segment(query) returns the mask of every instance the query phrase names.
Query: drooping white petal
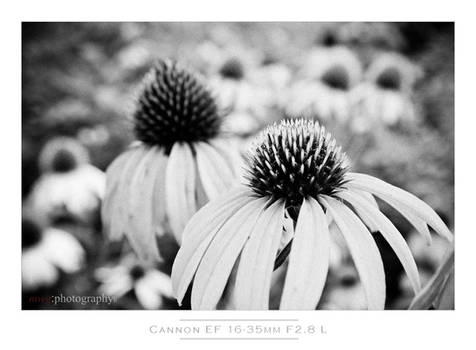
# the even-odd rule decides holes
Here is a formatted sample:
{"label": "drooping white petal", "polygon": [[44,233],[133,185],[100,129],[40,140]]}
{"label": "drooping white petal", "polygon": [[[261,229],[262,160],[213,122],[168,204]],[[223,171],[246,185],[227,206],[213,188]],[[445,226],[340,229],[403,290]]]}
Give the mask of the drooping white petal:
{"label": "drooping white petal", "polygon": [[432,244],[432,238],[428,227],[425,221],[424,221],[416,215],[412,214],[412,210],[408,208],[402,204],[389,197],[385,197],[385,201],[402,215],[409,223],[413,225],[416,230],[423,236],[428,246]]}
{"label": "drooping white petal", "polygon": [[223,157],[215,148],[204,142],[197,142],[195,146],[198,170],[201,182],[208,197],[212,200],[224,192],[230,189],[233,183],[234,177],[233,172]]}
{"label": "drooping white petal", "polygon": [[236,308],[240,310],[266,310],[269,306],[269,297],[272,273],[275,260],[283,232],[284,208],[284,203],[277,201],[267,208],[259,218],[241,254],[240,261],[236,278],[235,291],[235,298]]}
{"label": "drooping white petal", "polygon": [[386,292],[384,268],[378,248],[372,236],[365,226],[353,212],[341,202],[328,196],[323,196],[322,201],[328,211],[329,210],[345,239],[350,251],[364,288],[369,309],[374,309],[379,310],[384,309]]}
{"label": "drooping white petal", "polygon": [[[208,203],[210,199],[208,197],[206,193],[200,178],[200,176],[196,176],[196,193],[197,207],[198,209],[202,207]],[[198,166],[195,162],[196,172],[198,175]]]}
{"label": "drooping white petal", "polygon": [[108,167],[106,173],[106,184],[105,197],[102,203],[101,212],[102,221],[104,226],[109,229],[112,214],[111,210],[115,201],[116,201],[122,187],[119,183],[124,166],[133,150],[128,150],[115,159]]}
{"label": "drooping white petal", "polygon": [[197,212],[191,219],[187,225],[183,233],[183,243],[175,258],[172,270],[172,283],[174,294],[180,304],[201,260],[204,253],[215,235],[227,219],[234,215],[237,210],[248,203],[253,200],[249,192],[240,187],[225,194],[215,200],[210,202]]}
{"label": "drooping white petal", "polygon": [[357,188],[372,193],[385,201],[389,198],[395,202],[401,204],[421,219],[428,223],[436,232],[450,241],[453,241],[453,235],[441,219],[430,206],[412,194],[369,175],[357,173],[348,173],[347,176],[350,181],[345,185],[351,188]]}
{"label": "drooping white petal", "polygon": [[162,156],[160,152],[155,146],[150,148],[147,154],[143,157],[136,170],[131,180],[131,184],[129,190],[127,216],[126,235],[135,251],[141,259],[148,261],[159,260],[159,253],[155,237],[155,233],[153,229],[152,216],[153,206],[152,208],[153,191],[157,173],[160,173],[162,169],[156,167],[161,163],[156,161]]}
{"label": "drooping white petal", "polygon": [[[377,232],[378,230],[371,217],[368,217],[367,212],[363,211],[358,207],[354,207],[354,208],[359,216],[369,229],[372,232]],[[374,197],[369,193],[364,191],[354,190],[355,193],[358,193],[366,198],[371,205],[375,207],[378,211],[378,205]]]}
{"label": "drooping white petal", "polygon": [[336,224],[328,209],[325,214],[331,239],[330,256],[330,260],[329,269],[340,269],[343,263],[350,255],[349,250],[347,246],[344,238],[342,234]]}
{"label": "drooping white petal", "polygon": [[394,251],[401,262],[404,269],[407,274],[416,295],[421,288],[421,283],[415,261],[411,252],[406,242],[400,233],[387,217],[386,217],[365,198],[350,190],[348,191],[342,191],[339,196],[350,203],[355,209],[359,208],[359,213],[362,212],[372,219],[377,229],[387,241]]}
{"label": "drooping white petal", "polygon": [[114,240],[120,239],[124,233],[124,230],[127,220],[128,197],[131,180],[133,173],[137,170],[137,166],[147,152],[145,147],[138,147],[133,149],[123,167],[122,173],[118,184],[119,190],[117,197],[112,204],[110,230],[110,238]]}
{"label": "drooping white petal", "polygon": [[215,308],[223,292],[233,267],[246,241],[256,225],[258,219],[265,207],[266,203],[265,199],[255,199],[243,207],[224,224],[211,242],[202,259],[196,273],[192,289],[191,301],[192,309],[201,310],[211,310]]}
{"label": "drooping white petal", "polygon": [[376,209],[379,210],[379,207],[377,202],[374,196],[370,193],[366,191],[356,190],[352,191],[362,196],[369,201],[372,206]]}
{"label": "drooping white petal", "polygon": [[320,299],[327,276],[329,266],[330,254],[330,238],[327,220],[325,215],[319,203],[314,198],[309,198],[304,200],[300,210],[289,259],[289,264],[286,276],[280,307],[281,310],[314,310]]}
{"label": "drooping white petal", "polygon": [[288,212],[286,211],[285,210],[284,217],[283,228],[283,232],[278,250],[280,251],[284,249],[292,239],[294,235],[294,222],[289,216]]}
{"label": "drooping white petal", "polygon": [[167,232],[166,221],[166,176],[165,171],[167,167],[168,158],[161,149],[157,151],[159,153],[154,161],[155,165],[155,181],[151,188],[152,194],[151,208],[152,214],[152,229],[159,238]]}
{"label": "drooping white petal", "polygon": [[180,243],[183,230],[188,221],[196,211],[195,188],[195,171],[193,154],[189,146],[186,144],[175,143],[170,154],[166,170],[166,202],[167,214],[171,228],[178,242]]}

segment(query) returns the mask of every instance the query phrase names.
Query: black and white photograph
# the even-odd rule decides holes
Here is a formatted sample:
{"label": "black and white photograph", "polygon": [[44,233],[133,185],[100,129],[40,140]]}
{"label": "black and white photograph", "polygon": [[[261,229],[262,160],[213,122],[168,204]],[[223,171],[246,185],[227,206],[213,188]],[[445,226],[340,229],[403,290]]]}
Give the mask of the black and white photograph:
{"label": "black and white photograph", "polygon": [[21,202],[21,308],[25,310],[358,310],[455,310],[454,188],[454,22],[315,22],[22,22],[21,27]]}
{"label": "black and white photograph", "polygon": [[2,222],[0,298],[2,302],[0,347],[42,350],[129,349],[325,349],[448,350],[471,342],[474,321],[474,226],[476,123],[474,116],[474,78],[476,74],[475,22],[469,5],[441,0],[407,0],[380,2],[374,0],[318,2],[305,0],[241,1],[84,0],[80,2],[20,0],[3,8],[0,24],[2,117],[0,203]]}

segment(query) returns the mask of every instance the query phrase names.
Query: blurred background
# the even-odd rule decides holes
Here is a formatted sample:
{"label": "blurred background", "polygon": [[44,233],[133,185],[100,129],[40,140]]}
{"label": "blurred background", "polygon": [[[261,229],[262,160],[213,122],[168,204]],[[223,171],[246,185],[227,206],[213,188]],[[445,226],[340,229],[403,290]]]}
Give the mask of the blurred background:
{"label": "blurred background", "polygon": [[[227,115],[224,130],[239,139],[237,146],[244,152],[255,134],[265,126],[283,118],[303,117],[318,120],[332,132],[352,161],[352,170],[371,174],[413,193],[431,205],[452,229],[454,220],[454,23],[357,23],[22,23],[22,188],[23,210],[22,241],[22,308],[27,309],[172,309],[179,307],[171,297],[168,276],[178,246],[172,241],[159,242],[167,253],[163,262],[156,266],[145,266],[136,260],[126,242],[110,244],[102,233],[99,210],[104,188],[104,170],[134,140],[130,116],[138,86],[157,58],[175,59],[204,77]],[[366,309],[365,298],[353,265],[344,247],[337,244],[320,309]],[[435,236],[433,246],[428,248],[405,219],[388,207],[379,203],[408,241],[416,259],[424,284],[438,267],[447,246]],[[412,292],[398,259],[379,234],[375,234],[385,265],[387,289],[387,309],[406,309],[411,301]],[[277,270],[270,306],[277,307],[283,274]]]}

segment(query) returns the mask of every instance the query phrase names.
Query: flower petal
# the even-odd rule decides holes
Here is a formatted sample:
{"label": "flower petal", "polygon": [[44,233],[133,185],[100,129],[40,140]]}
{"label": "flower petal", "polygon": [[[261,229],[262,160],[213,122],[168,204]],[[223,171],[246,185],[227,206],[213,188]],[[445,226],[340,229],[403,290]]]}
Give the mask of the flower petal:
{"label": "flower petal", "polygon": [[285,248],[287,244],[291,241],[294,236],[294,222],[289,216],[288,212],[286,211],[285,210],[284,217],[283,228],[283,232],[280,244],[278,250],[281,251]]}
{"label": "flower petal", "polygon": [[359,213],[362,212],[372,219],[376,228],[387,241],[394,251],[401,262],[404,269],[407,274],[416,295],[421,288],[421,283],[416,264],[412,254],[406,242],[400,233],[387,217],[384,215],[377,209],[365,198],[359,194],[352,191],[344,191],[339,193],[339,197],[349,202],[355,209],[359,208]]}
{"label": "flower petal", "polygon": [[[368,217],[367,213],[364,211],[360,210],[360,207],[354,207],[355,210],[359,216],[371,232],[377,232],[378,230],[371,217]],[[371,205],[373,205],[378,211],[378,205],[374,197],[369,193],[364,191],[354,190],[354,193],[358,193],[366,198]]]}
{"label": "flower petal", "polygon": [[172,272],[172,282],[174,294],[180,304],[195,273],[204,253],[219,229],[223,226],[224,222],[243,206],[253,200],[249,193],[240,187],[225,194],[215,200],[210,202],[197,212],[191,219],[187,225],[183,233],[183,243],[174,261]]}
{"label": "flower petal", "polygon": [[84,264],[86,253],[81,245],[73,235],[59,229],[54,228],[50,228],[45,230],[43,238],[40,245],[44,255],[44,259],[49,261],[53,265],[68,273],[73,273],[79,271]]}
{"label": "flower petal", "polygon": [[168,275],[158,270],[152,269],[154,270],[147,271],[146,275],[143,278],[147,280],[147,284],[149,285],[151,289],[155,290],[159,294],[168,298],[173,298],[171,279]]}
{"label": "flower petal", "polygon": [[210,141],[210,144],[216,148],[216,149],[222,156],[229,166],[233,171],[237,177],[241,177],[240,176],[243,172],[244,159],[240,154],[238,150],[239,149],[238,140],[232,139],[217,139]]}
{"label": "flower petal", "polygon": [[259,217],[264,209],[266,204],[265,199],[255,199],[243,207],[224,224],[211,242],[201,261],[196,274],[192,290],[191,301],[192,309],[203,310],[210,310],[215,308],[223,292],[233,267],[246,241],[253,230]]}
{"label": "flower petal", "polygon": [[233,173],[223,156],[213,147],[206,143],[202,142],[197,142],[195,146],[198,170],[201,182],[208,197],[211,200],[215,198],[220,194],[230,189],[234,178]]}
{"label": "flower petal", "polygon": [[22,289],[26,291],[37,291],[38,287],[51,286],[59,279],[59,270],[45,258],[43,252],[38,247],[22,250],[21,263]]}
{"label": "flower petal", "polygon": [[447,252],[442,263],[431,279],[428,283],[420,292],[414,299],[409,307],[409,310],[425,310],[430,308],[434,302],[438,300],[440,295],[444,290],[445,283],[450,276],[454,271],[454,245]]}
{"label": "flower petal", "polygon": [[428,246],[432,244],[432,238],[428,227],[425,221],[424,221],[417,216],[412,214],[412,210],[406,207],[402,204],[389,197],[385,197],[385,201],[402,215],[409,223],[413,225],[416,230],[423,236]]}
{"label": "flower petal", "polygon": [[269,306],[269,298],[273,268],[277,253],[283,233],[284,207],[284,203],[277,201],[267,208],[259,218],[241,254],[240,261],[236,278],[235,291],[235,301],[237,309],[242,310],[267,310]]}
{"label": "flower petal", "polygon": [[119,275],[109,281],[108,281],[100,286],[98,291],[107,295],[114,296],[115,298],[119,298],[123,296],[133,288],[133,282],[128,274],[122,274],[124,275]]}
{"label": "flower petal", "polygon": [[357,173],[348,173],[347,176],[351,181],[347,182],[346,186],[354,188],[354,187],[372,193],[385,201],[389,198],[396,203],[401,204],[430,225],[436,232],[450,241],[453,241],[453,235],[441,219],[430,206],[412,194],[374,177],[368,175]]}
{"label": "flower petal", "polygon": [[149,261],[159,260],[159,253],[152,222],[152,202],[154,185],[156,180],[156,175],[163,170],[157,167],[161,163],[156,161],[161,155],[160,151],[155,146],[150,148],[147,154],[143,157],[142,161],[138,164],[137,169],[132,178],[129,188],[127,216],[126,235],[135,251],[142,260]]}
{"label": "flower petal", "polygon": [[101,215],[103,224],[108,230],[112,217],[112,211],[113,205],[117,199],[118,194],[123,186],[120,186],[120,180],[123,169],[124,171],[124,166],[129,158],[130,154],[135,150],[127,150],[127,151],[118,156],[108,167],[106,173],[106,187],[104,201],[103,199],[101,210]]}
{"label": "flower petal", "polygon": [[357,269],[366,294],[367,301],[369,309],[383,310],[385,305],[386,290],[383,263],[378,248],[372,236],[365,226],[360,220],[349,208],[339,201],[328,196],[323,196],[322,201],[328,211],[329,210],[346,241]]}
{"label": "flower petal", "polygon": [[[202,207],[208,203],[210,199],[208,197],[206,193],[200,178],[200,176],[196,176],[196,192],[197,208],[201,208]],[[195,164],[196,172],[198,175],[198,166],[196,163],[197,160],[195,158]]]}
{"label": "flower petal", "polygon": [[319,203],[314,198],[307,198],[303,203],[301,207],[298,219],[292,247],[289,259],[289,264],[286,276],[280,307],[281,310],[314,310],[319,302],[326,280],[329,266],[330,252],[330,238],[326,216]]}
{"label": "flower petal", "polygon": [[358,194],[362,196],[369,201],[372,206],[374,206],[378,211],[379,207],[378,204],[374,196],[370,193],[366,191],[354,190],[353,192]]}
{"label": "flower petal", "polygon": [[117,240],[121,238],[124,232],[127,216],[127,206],[128,202],[127,200],[128,190],[131,183],[131,178],[138,164],[146,153],[146,149],[142,147],[137,147],[129,154],[123,166],[123,168],[118,185],[119,187],[118,192],[112,203],[110,227],[109,233],[112,240]]}
{"label": "flower petal", "polygon": [[167,168],[168,158],[161,149],[154,162],[155,162],[154,170],[155,168],[155,181],[151,188],[152,194],[151,208],[152,210],[152,228],[156,235],[160,237],[161,236],[168,232],[166,225],[166,178],[165,169]]}
{"label": "flower petal", "polygon": [[188,221],[196,211],[195,188],[195,172],[193,155],[190,147],[186,144],[175,143],[170,154],[166,170],[166,202],[167,214],[171,228],[178,242],[181,242],[182,233]]}
{"label": "flower petal", "polygon": [[136,282],[134,289],[136,296],[140,304],[146,309],[151,310],[155,310],[159,309],[162,304],[162,298],[160,294],[150,286],[147,279],[143,277]]}

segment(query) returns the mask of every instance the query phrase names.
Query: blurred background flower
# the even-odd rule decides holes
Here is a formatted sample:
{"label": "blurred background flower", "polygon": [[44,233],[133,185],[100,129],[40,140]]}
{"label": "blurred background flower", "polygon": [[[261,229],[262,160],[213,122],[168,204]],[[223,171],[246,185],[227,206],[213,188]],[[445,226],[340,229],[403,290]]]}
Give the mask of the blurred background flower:
{"label": "blurred background flower", "polygon": [[117,299],[123,297],[126,293],[133,292],[138,301],[143,308],[152,310],[162,308],[164,302],[164,298],[173,299],[172,286],[170,276],[160,271],[157,266],[140,261],[134,254],[127,254],[119,261],[110,266],[99,267],[95,272],[95,278],[101,283],[98,289],[99,292],[113,297]]}
{"label": "blurred background flower", "polygon": [[[50,304],[29,302],[29,296],[64,294],[100,295],[102,283],[95,278],[97,268],[116,266],[132,249],[127,241],[105,242],[97,207],[100,203],[99,185],[104,172],[114,159],[126,150],[134,138],[130,117],[136,91],[143,77],[157,59],[169,57],[202,74],[209,85],[218,87],[215,92],[221,108],[229,113],[222,127],[234,141],[227,147],[243,152],[253,137],[267,125],[284,117],[305,117],[320,120],[339,142],[353,163],[353,171],[371,174],[415,194],[434,208],[451,229],[454,224],[454,30],[452,23],[377,23],[129,23],[24,23],[22,30],[22,195],[26,212],[36,211],[44,233],[52,227],[67,232],[84,250],[84,267],[73,273],[60,272],[58,278],[49,277],[54,283],[23,295],[23,308],[59,308]],[[336,241],[333,245],[328,282],[318,308],[366,308],[359,300],[366,300],[358,281],[351,282],[352,267],[345,246]],[[410,303],[402,265],[379,232],[373,234],[383,260],[386,278],[386,308],[407,308]],[[59,162],[61,170],[73,158],[79,160],[73,171],[58,172],[47,166],[40,155],[49,143],[57,137],[74,139],[79,151]],[[389,206],[379,202],[380,209],[409,241],[412,249],[414,235],[412,224]],[[128,292],[111,305],[81,305],[76,303],[60,306],[64,308],[142,308],[136,293]],[[158,239],[163,260],[159,267],[163,273],[169,274],[178,246],[165,236]],[[441,255],[429,266],[417,251],[412,250],[425,285],[425,273],[431,277],[442,259]],[[280,305],[279,275],[271,294],[270,305]],[[98,168],[74,180],[73,174],[85,166]],[[179,308],[164,298],[161,308]],[[435,236],[433,246],[440,244]]]}
{"label": "blurred background flower", "polygon": [[75,138],[61,137],[56,137],[47,142],[39,156],[39,164],[41,175],[33,186],[31,193],[26,202],[32,212],[44,222],[50,224],[60,221],[73,221],[93,224],[97,217],[98,210],[105,191],[105,176],[103,172],[89,163],[88,151]]}
{"label": "blurred background flower", "polygon": [[25,292],[34,292],[46,287],[50,287],[55,285],[59,281],[61,274],[71,274],[79,271],[85,261],[85,253],[82,247],[76,239],[70,234],[62,230],[55,228],[49,228],[45,229],[32,219],[27,218],[22,221],[22,287]]}
{"label": "blurred background flower", "polygon": [[303,65],[301,72],[302,79],[297,82],[291,87],[289,96],[287,97],[285,109],[287,114],[296,117],[304,116],[311,117],[315,117],[324,122],[334,121],[343,125],[350,118],[349,91],[361,80],[362,70],[361,62],[355,52],[344,46],[329,46],[327,47],[319,47],[312,50]]}

